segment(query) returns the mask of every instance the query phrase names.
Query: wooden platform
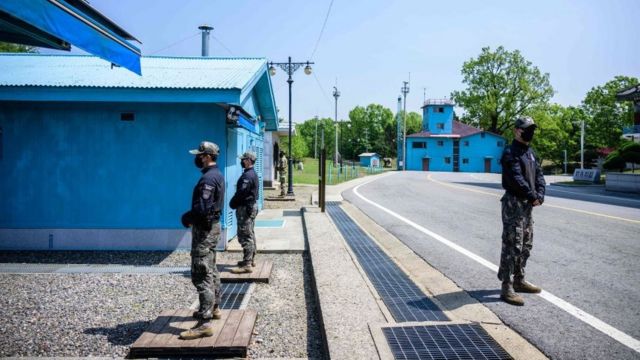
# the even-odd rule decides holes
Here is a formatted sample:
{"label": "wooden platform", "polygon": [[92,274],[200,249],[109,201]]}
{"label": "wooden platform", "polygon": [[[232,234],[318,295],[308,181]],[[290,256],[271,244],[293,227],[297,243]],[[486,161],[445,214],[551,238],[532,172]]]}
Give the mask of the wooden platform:
{"label": "wooden platform", "polygon": [[220,272],[221,280],[223,282],[261,282],[268,283],[269,281],[273,266],[273,262],[270,260],[258,260],[254,268],[252,273],[238,274],[234,274],[230,272],[231,269],[237,267],[237,261],[230,263],[218,263],[217,265]]}
{"label": "wooden platform", "polygon": [[128,358],[171,357],[246,357],[247,349],[252,336],[257,314],[255,310],[222,310],[222,318],[214,321],[214,336],[191,340],[179,340],[179,333],[196,325],[196,321],[192,317],[193,309],[165,310],[146,330],[131,347]]}

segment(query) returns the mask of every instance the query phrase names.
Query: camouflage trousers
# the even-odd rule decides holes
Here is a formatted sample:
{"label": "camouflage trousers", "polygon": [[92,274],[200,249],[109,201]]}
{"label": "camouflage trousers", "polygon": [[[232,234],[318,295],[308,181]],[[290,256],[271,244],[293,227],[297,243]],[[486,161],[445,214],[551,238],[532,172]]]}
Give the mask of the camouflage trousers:
{"label": "camouflage trousers", "polygon": [[215,305],[221,303],[220,276],[216,266],[216,254],[215,249],[220,239],[221,229],[219,222],[215,222],[210,229],[203,228],[198,226],[192,227],[191,272],[191,279],[198,292],[200,305],[199,312],[204,313],[208,310],[212,309]]}
{"label": "camouflage trousers", "polygon": [[511,281],[512,274],[517,278],[524,278],[526,263],[532,249],[533,233],[532,205],[526,200],[519,199],[513,195],[507,193],[501,198],[502,208],[502,219],[503,225],[501,258],[498,273],[498,278],[504,282]]}
{"label": "camouflage trousers", "polygon": [[258,211],[258,207],[256,203],[252,205],[241,205],[236,210],[238,236],[238,240],[243,249],[243,261],[245,264],[249,264],[253,261],[256,251],[256,241],[254,229],[255,221]]}

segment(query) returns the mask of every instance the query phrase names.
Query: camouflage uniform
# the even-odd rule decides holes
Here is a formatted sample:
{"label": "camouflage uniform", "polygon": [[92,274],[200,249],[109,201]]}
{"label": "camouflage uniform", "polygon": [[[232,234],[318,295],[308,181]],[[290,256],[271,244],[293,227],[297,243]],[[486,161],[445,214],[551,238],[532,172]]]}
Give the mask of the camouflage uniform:
{"label": "camouflage uniform", "polygon": [[525,200],[520,199],[510,193],[505,193],[501,200],[502,206],[502,220],[503,224],[502,241],[502,248],[498,278],[503,281],[510,280],[512,273],[517,278],[524,278],[525,271],[524,270],[532,248],[533,236],[532,204]]}
{"label": "camouflage uniform", "polygon": [[220,222],[213,223],[210,230],[205,227],[197,226],[193,226],[192,230],[191,271],[191,279],[193,284],[196,288],[199,295],[199,300],[200,304],[199,313],[204,314],[215,305],[221,304],[220,276],[216,266],[216,254],[215,249],[219,241],[221,232]]}
{"label": "camouflage uniform", "polygon": [[281,192],[281,196],[285,196],[286,194],[286,188],[285,183],[286,179],[287,163],[288,160],[284,153],[282,152],[279,160],[277,169],[279,173],[279,179]]}

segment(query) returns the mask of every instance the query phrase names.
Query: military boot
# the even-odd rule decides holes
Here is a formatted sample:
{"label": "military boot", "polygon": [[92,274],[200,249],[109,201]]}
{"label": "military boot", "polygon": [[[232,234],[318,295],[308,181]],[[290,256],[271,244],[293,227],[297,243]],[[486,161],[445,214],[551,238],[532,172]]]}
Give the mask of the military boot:
{"label": "military boot", "polygon": [[[238,267],[242,267],[245,266],[246,263],[243,261],[238,261],[237,264]],[[253,267],[255,267],[255,260],[252,260],[250,264],[249,265]]]}
{"label": "military boot", "polygon": [[231,273],[236,274],[252,273],[253,270],[251,265],[249,264],[241,266],[231,269]]}
{"label": "military boot", "polygon": [[524,305],[524,299],[519,295],[515,293],[511,282],[506,282],[502,284],[502,288],[500,298],[501,299],[506,302],[513,305],[522,306]]}
{"label": "military boot", "polygon": [[221,319],[222,315],[222,313],[218,305],[215,305],[212,312],[212,319]]}
{"label": "military boot", "polygon": [[180,333],[179,338],[185,340],[190,340],[199,338],[204,337],[209,337],[213,335],[213,327],[208,322],[204,324],[199,324],[195,327],[191,329],[184,331]]}
{"label": "military boot", "polygon": [[513,288],[516,292],[529,293],[540,293],[542,289],[524,280],[524,278],[514,278]]}

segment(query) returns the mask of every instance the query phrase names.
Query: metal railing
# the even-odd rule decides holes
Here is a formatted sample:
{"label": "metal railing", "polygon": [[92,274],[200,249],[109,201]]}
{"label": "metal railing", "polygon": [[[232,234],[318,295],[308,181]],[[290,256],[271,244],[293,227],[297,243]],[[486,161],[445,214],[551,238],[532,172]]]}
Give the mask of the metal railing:
{"label": "metal railing", "polygon": [[431,105],[454,105],[454,103],[452,100],[448,99],[428,99],[424,101],[424,106]]}

